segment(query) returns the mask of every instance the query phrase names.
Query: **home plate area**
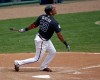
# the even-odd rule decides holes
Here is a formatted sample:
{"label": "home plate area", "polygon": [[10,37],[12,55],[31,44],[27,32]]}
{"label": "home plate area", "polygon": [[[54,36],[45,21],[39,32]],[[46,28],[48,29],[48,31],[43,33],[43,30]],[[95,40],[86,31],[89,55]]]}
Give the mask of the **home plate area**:
{"label": "home plate area", "polygon": [[[69,53],[71,54],[67,53],[60,53],[60,54],[58,53],[55,58],[51,63],[49,66],[53,71],[54,72],[48,72],[40,71],[39,65],[40,65],[42,61],[39,63],[35,63],[24,65],[20,67],[20,71],[18,72],[17,73],[14,69],[13,62],[15,59],[21,59],[28,58],[33,56],[33,54],[25,53],[24,55],[20,54],[1,54],[0,57],[0,80],[100,80],[100,54],[98,53]],[[4,59],[8,57],[9,57],[10,56],[9,60]]]}

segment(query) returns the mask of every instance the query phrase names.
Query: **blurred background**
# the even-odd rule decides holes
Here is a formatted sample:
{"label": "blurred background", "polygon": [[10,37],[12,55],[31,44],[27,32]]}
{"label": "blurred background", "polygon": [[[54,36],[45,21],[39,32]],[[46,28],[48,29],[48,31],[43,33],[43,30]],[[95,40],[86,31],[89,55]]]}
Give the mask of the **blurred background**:
{"label": "blurred background", "polygon": [[45,4],[49,4],[62,3],[62,0],[0,0],[0,6],[7,6],[14,5],[18,4],[16,5],[21,4],[28,4],[39,3],[41,5]]}

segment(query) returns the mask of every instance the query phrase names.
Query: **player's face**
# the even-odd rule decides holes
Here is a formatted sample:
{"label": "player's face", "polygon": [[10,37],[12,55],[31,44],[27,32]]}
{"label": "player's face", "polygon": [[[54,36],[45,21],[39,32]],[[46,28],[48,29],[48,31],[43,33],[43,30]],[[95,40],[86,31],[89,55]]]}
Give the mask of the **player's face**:
{"label": "player's face", "polygon": [[53,7],[52,11],[52,15],[55,15],[57,12],[55,7]]}

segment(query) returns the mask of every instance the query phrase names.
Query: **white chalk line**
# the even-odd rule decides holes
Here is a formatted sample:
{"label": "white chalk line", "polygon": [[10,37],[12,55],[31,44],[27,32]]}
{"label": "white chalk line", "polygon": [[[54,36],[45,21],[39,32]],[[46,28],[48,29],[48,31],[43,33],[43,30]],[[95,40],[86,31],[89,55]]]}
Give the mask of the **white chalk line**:
{"label": "white chalk line", "polygon": [[90,66],[81,68],[84,69],[88,69],[95,68],[99,68],[100,66],[100,65],[95,65],[97,66]]}
{"label": "white chalk line", "polygon": [[79,70],[86,70],[95,68],[99,68],[100,66],[100,64],[98,65],[91,66],[83,67],[74,72],[73,74],[81,74],[83,73]]}
{"label": "white chalk line", "polygon": [[[87,69],[96,68],[100,67],[100,63],[99,65],[89,66],[81,68],[82,69]],[[37,69],[41,67],[19,67],[21,68],[25,69],[23,68],[29,69],[33,69],[37,68]],[[6,68],[11,69],[15,67],[0,67],[0,69],[5,69]],[[66,67],[50,67],[50,68],[63,69]],[[71,67],[67,67],[65,68],[69,68]]]}
{"label": "white chalk line", "polygon": [[[63,69],[60,71],[56,71],[55,74],[59,73],[57,74],[64,74],[62,73],[66,74],[70,74],[77,75],[82,74],[86,74],[88,73],[84,73],[80,70],[86,70],[95,68],[99,68],[100,67],[100,63],[99,65],[96,65],[84,67],[76,69],[72,69],[72,67],[51,67],[49,68],[58,69]],[[36,78],[40,78],[43,79],[41,78],[48,79],[53,78],[51,77],[53,76],[49,75],[45,74],[47,75],[34,75],[30,77],[34,78],[38,79]],[[21,69],[39,69],[41,67],[21,67]],[[14,67],[0,67],[1,70],[6,68],[9,69],[14,69]],[[74,77],[69,79],[76,79],[79,80],[77,79],[81,80],[84,78],[78,78]],[[66,69],[68,70],[65,70]],[[69,71],[69,69],[70,69],[70,70]]]}
{"label": "white chalk line", "polygon": [[[51,67],[49,68],[58,69],[62,69],[62,71],[55,72],[55,73],[59,73],[70,74],[78,75],[79,74],[86,74],[88,73],[84,73],[80,70],[86,70],[94,68],[99,68],[100,67],[100,63],[99,65],[88,66],[76,69],[71,69],[71,67]],[[49,79],[53,77],[49,75],[35,75],[31,77],[34,78],[46,78],[47,79],[48,78]],[[41,67],[21,67],[21,69],[25,69],[23,68],[28,69],[39,69]],[[14,69],[14,67],[0,67],[0,70],[9,69]],[[84,78],[79,78],[75,77],[77,78],[73,77],[72,79],[76,79],[79,80],[77,79],[82,80]],[[64,69],[64,70],[63,71],[63,69]],[[66,69],[68,70],[65,70]],[[70,77],[70,79],[71,79],[71,78]]]}
{"label": "white chalk line", "polygon": [[91,52],[57,52],[58,54],[62,53],[73,54],[100,54],[100,53],[96,53],[95,51],[95,53]]}
{"label": "white chalk line", "polygon": [[[91,52],[55,52],[58,54],[67,54],[65,53],[70,54],[100,54],[100,53],[96,53],[95,51],[95,53]],[[20,54],[35,54],[33,53],[17,53]]]}
{"label": "white chalk line", "polygon": [[84,73],[80,70],[86,70],[95,68],[99,68],[100,67],[100,63],[99,65],[90,66],[84,67],[78,69],[66,70],[58,72],[58,73],[62,73],[75,74],[82,74]]}
{"label": "white chalk line", "polygon": [[[55,73],[62,73],[73,74],[77,75],[78,74],[84,74],[79,70],[85,70],[89,69],[96,68],[100,67],[100,65],[97,65],[93,66],[89,66],[81,68],[74,70],[76,69],[71,70],[73,69],[69,70],[59,71]],[[50,78],[52,77],[49,75],[36,75],[36,78]],[[66,67],[50,67],[50,68],[63,69]],[[21,67],[24,68],[40,68],[38,67]],[[73,79],[83,79],[81,78],[77,78],[73,77]],[[35,78],[34,76],[31,77]],[[50,77],[48,77],[48,76],[49,76]]]}
{"label": "white chalk line", "polygon": [[[57,52],[57,54],[63,54],[61,53],[66,54],[95,54],[93,55],[97,54],[100,54],[100,53],[87,52]],[[14,53],[17,54],[36,54],[34,53]],[[7,55],[7,53],[3,53],[5,54],[0,54],[1,55]],[[10,54],[9,52],[8,55]],[[13,55],[13,54],[12,53],[12,55]]]}
{"label": "white chalk line", "polygon": [[[41,67],[19,67],[22,69],[26,68],[27,69],[37,69]],[[11,69],[15,67],[0,67],[0,69],[5,69],[6,68]],[[51,68],[56,68],[60,69],[61,68],[61,69],[65,67],[50,67]]]}
{"label": "white chalk line", "polygon": [[[62,71],[58,71],[57,73],[62,73],[75,74],[82,74],[81,70],[85,70],[89,69],[98,68],[100,67],[100,63],[99,65],[88,66],[76,69],[74,69],[71,67],[51,67],[49,68],[56,69],[62,69]],[[20,67],[20,69],[39,69],[41,67]],[[0,67],[0,70],[7,69],[14,69],[14,67]],[[65,70],[66,69],[68,70]]]}

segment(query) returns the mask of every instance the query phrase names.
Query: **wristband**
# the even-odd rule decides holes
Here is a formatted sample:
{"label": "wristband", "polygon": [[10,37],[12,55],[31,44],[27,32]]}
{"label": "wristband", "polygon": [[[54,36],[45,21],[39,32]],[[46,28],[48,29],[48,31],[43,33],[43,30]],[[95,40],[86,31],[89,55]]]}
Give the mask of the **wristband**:
{"label": "wristband", "polygon": [[26,28],[25,27],[25,31],[28,31],[30,29]]}

